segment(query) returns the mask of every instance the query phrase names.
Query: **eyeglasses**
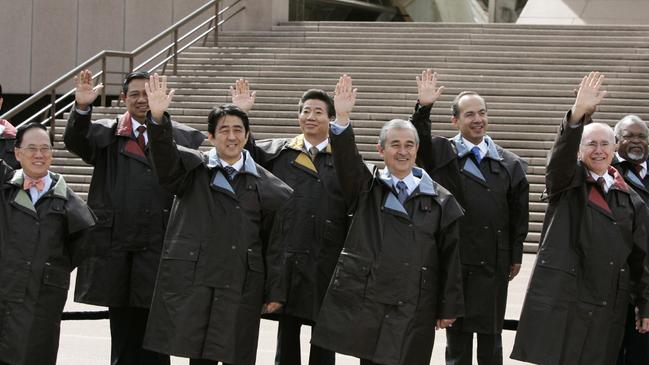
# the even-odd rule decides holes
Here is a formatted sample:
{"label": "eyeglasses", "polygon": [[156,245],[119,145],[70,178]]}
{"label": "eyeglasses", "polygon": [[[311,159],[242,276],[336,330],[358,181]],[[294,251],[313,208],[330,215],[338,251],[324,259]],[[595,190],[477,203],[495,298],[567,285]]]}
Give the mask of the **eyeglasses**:
{"label": "eyeglasses", "polygon": [[28,155],[36,155],[39,151],[43,156],[48,156],[52,154],[52,147],[50,146],[38,146],[40,147],[30,145],[26,147],[15,147],[25,151]]}

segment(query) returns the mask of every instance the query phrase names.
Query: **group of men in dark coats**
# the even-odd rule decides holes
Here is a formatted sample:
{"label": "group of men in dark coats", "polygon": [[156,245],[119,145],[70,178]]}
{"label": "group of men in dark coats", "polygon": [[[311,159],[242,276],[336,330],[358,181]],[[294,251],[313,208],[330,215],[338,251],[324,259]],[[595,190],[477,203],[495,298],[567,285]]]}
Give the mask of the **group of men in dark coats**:
{"label": "group of men in dark coats", "polygon": [[[246,111],[253,107],[256,95],[245,80],[238,80],[232,89],[233,104],[214,109],[207,118],[210,151],[198,151],[205,135],[172,120],[167,111],[174,95],[165,78],[141,72],[127,75],[121,95],[128,112],[115,120],[91,121],[92,104],[101,85],[94,88],[90,71],[82,71],[77,78],[76,100],[64,136],[67,148],[95,167],[87,205],[68,188],[60,175],[49,172],[53,149],[45,128],[36,123],[18,129],[15,152],[24,169],[16,170],[0,162],[0,225],[0,364],[55,364],[60,320],[72,269],[79,264],[75,300],[110,307],[111,364],[169,364],[169,354],[190,358],[190,364],[255,364],[261,315],[280,320],[275,364],[300,364],[300,325],[314,326],[309,364],[335,364],[335,351],[360,358],[362,365],[429,364],[436,328],[447,329],[447,364],[472,364],[473,333],[477,333],[479,364],[503,364],[501,332],[509,282],[520,270],[523,242],[527,234],[529,185],[525,176],[526,162],[496,144],[487,134],[487,105],[476,92],[462,92],[453,100],[450,119],[460,132],[450,140],[432,135],[429,113],[443,90],[431,69],[418,76],[418,102],[410,121],[394,119],[381,128],[377,149],[386,167],[382,169],[362,162],[350,121],[357,94],[348,75],[339,78],[333,99],[322,90],[308,90],[300,100],[298,121],[302,134],[290,139],[254,140]],[[593,72],[582,80],[573,109],[566,115],[548,163],[546,185],[550,202],[537,261],[524,305],[512,358],[544,364],[631,364],[645,362],[649,322],[649,274],[647,250],[649,212],[645,204],[649,129],[641,120],[628,118],[612,128],[589,121],[606,93],[600,90],[603,76]],[[621,148],[615,157],[616,140]]]}

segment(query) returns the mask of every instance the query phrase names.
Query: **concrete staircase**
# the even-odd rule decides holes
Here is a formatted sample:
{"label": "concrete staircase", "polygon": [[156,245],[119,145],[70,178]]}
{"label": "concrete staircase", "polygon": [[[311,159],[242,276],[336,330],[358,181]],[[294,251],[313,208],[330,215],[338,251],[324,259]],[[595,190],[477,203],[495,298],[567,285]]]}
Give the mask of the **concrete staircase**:
{"label": "concrete staircase", "polygon": [[[206,131],[206,116],[213,106],[230,101],[228,87],[238,78],[247,78],[257,93],[257,101],[251,116],[255,138],[292,136],[299,132],[296,119],[299,96],[308,88],[321,88],[332,92],[338,77],[343,73],[349,73],[360,92],[353,116],[359,147],[367,160],[376,161],[379,157],[374,148],[380,127],[392,118],[409,118],[417,98],[415,76],[425,68],[431,68],[439,73],[440,84],[446,85],[446,91],[433,109],[434,133],[450,137],[457,132],[450,123],[450,101],[461,90],[475,90],[485,97],[489,108],[489,133],[497,143],[523,157],[529,162],[528,176],[530,183],[530,231],[526,245],[527,250],[535,250],[546,206],[539,198],[544,188],[544,165],[559,122],[573,102],[573,91],[583,75],[592,70],[603,71],[607,77],[605,85],[610,94],[596,115],[596,120],[613,124],[623,116],[632,112],[649,121],[649,27],[597,26],[549,26],[397,23],[282,23],[269,32],[222,32],[218,48],[194,47],[182,54],[178,66],[178,75],[170,77],[170,85],[177,90],[171,112],[175,120]],[[77,192],[86,193],[92,169],[64,149],[59,136],[54,170],[64,173]],[[94,118],[113,117],[122,112],[123,108],[95,108]],[[59,121],[57,133],[61,133],[66,121]]]}

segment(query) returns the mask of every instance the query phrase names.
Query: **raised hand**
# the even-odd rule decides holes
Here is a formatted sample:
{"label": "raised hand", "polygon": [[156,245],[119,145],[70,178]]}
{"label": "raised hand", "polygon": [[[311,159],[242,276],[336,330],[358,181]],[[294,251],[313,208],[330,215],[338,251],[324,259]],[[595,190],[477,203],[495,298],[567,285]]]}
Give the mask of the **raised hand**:
{"label": "raised hand", "polygon": [[444,86],[437,87],[437,73],[432,71],[431,69],[427,69],[422,71],[421,75],[416,77],[418,89],[418,100],[420,105],[424,106],[428,106],[433,104],[437,100],[444,90]]}
{"label": "raised hand", "polygon": [[262,309],[262,314],[271,313],[273,313],[277,311],[282,308],[282,303],[278,302],[271,302],[264,304],[264,305]]}
{"label": "raised hand", "polygon": [[343,74],[339,79],[335,87],[334,102],[336,117],[336,121],[341,124],[349,124],[349,116],[355,104],[358,90],[352,87],[352,78],[346,74]]}
{"label": "raised hand", "polygon": [[150,76],[149,82],[145,83],[145,90],[147,94],[149,108],[153,119],[158,122],[162,119],[164,112],[168,109],[175,91],[174,89],[167,92],[167,76],[160,76],[156,73]]}
{"label": "raised hand", "polygon": [[247,113],[251,110],[255,102],[256,92],[250,90],[249,82],[244,79],[239,79],[235,81],[235,85],[230,87],[230,91],[232,99],[232,103]]}
{"label": "raised hand", "polygon": [[584,115],[591,115],[595,112],[596,108],[602,101],[607,94],[607,91],[601,89],[602,83],[604,80],[604,75],[599,72],[591,72],[586,76],[584,76],[577,91],[575,101],[572,108],[571,118],[570,123],[574,124],[578,123],[582,119]]}
{"label": "raised hand", "polygon": [[444,329],[452,326],[456,319],[440,319],[436,321],[436,329]]}
{"label": "raised hand", "polygon": [[99,94],[100,90],[103,88],[103,84],[99,84],[93,87],[92,72],[87,69],[82,71],[74,78],[75,82],[75,97],[76,107],[81,110],[87,110],[89,106],[93,103]]}

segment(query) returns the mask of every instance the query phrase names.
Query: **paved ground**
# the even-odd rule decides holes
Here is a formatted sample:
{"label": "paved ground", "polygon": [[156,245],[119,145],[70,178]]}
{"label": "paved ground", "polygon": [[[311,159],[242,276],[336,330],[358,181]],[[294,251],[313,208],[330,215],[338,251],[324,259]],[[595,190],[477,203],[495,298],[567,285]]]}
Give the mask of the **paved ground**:
{"label": "paved ground", "polygon": [[[58,365],[109,365],[110,345],[108,320],[93,320],[91,321],[66,321],[62,322],[61,338]],[[518,277],[514,279],[510,286],[506,319],[518,319],[535,256],[527,254],[524,257],[523,267]],[[276,322],[263,320],[261,326],[260,337],[257,360],[258,365],[273,365],[274,351],[276,343]],[[446,339],[443,331],[437,331],[431,364],[444,364],[444,350]],[[307,365],[310,331],[309,327],[304,327],[302,335],[302,351],[303,363]],[[504,357],[508,357],[512,347],[515,333],[511,331],[504,331],[503,336]],[[78,304],[73,302],[71,295],[66,306],[66,311],[93,310],[103,310],[104,308]],[[359,360],[348,356],[337,355],[337,365],[357,365]],[[188,360],[180,358],[173,358],[172,365],[188,365]],[[514,360],[506,359],[505,365],[524,364]],[[72,287],[70,294],[74,291]]]}

